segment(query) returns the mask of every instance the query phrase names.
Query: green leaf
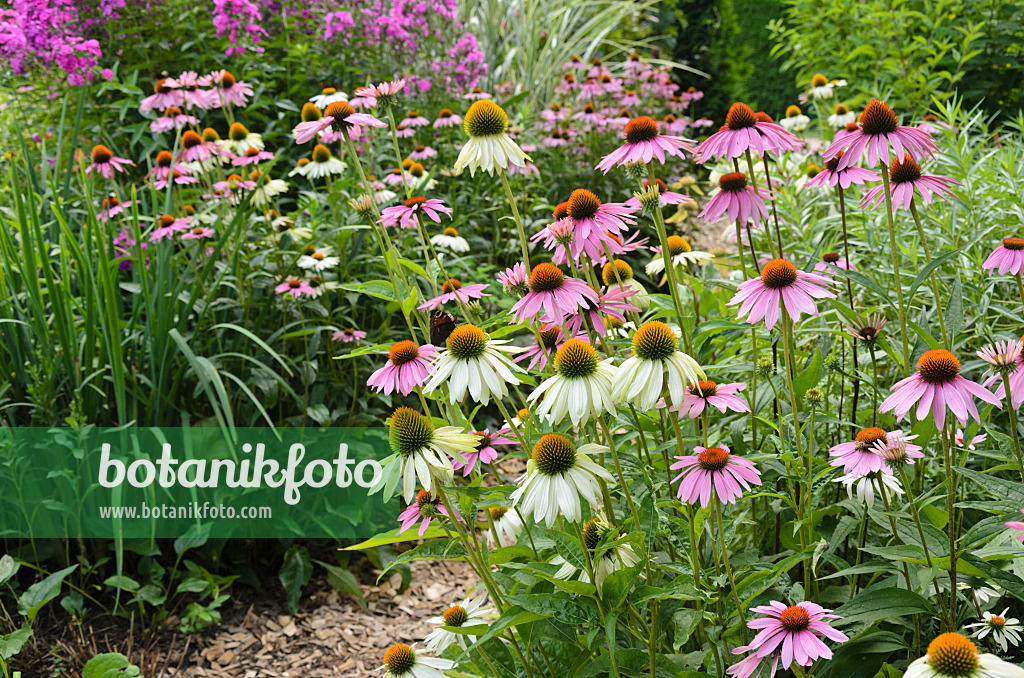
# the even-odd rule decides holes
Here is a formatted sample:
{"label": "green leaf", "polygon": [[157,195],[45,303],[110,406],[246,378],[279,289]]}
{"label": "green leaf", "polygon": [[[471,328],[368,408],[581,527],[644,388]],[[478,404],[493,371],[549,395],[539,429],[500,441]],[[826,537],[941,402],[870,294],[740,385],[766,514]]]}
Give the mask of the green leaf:
{"label": "green leaf", "polygon": [[26,624],[16,631],[9,634],[0,636],[0,658],[6,661],[18,654],[23,646],[33,634],[33,629]]}
{"label": "green leaf", "polygon": [[842,618],[833,621],[832,626],[843,626],[855,623],[871,624],[881,620],[921,613],[934,614],[934,609],[928,601],[917,593],[904,589],[894,587],[864,591],[834,612]]}
{"label": "green leaf", "polygon": [[1001,500],[1010,501],[1019,505],[1024,505],[1024,484],[1010,481],[980,473],[966,468],[957,467],[956,471],[966,476],[987,490],[995,497]]}
{"label": "green leaf", "polygon": [[0,585],[6,582],[17,573],[20,568],[20,563],[14,560],[12,556],[6,553],[0,560]]}
{"label": "green leaf", "polygon": [[886,291],[877,283],[861,273],[844,269],[837,267],[830,267],[830,273],[834,273],[847,278],[858,284],[868,288],[877,294],[886,303],[895,310],[891,298],[891,292]]}
{"label": "green leaf", "polygon": [[140,675],[140,669],[134,665],[123,655],[119,653],[106,653],[95,656],[87,662],[83,669],[82,678],[117,678],[134,677]]}
{"label": "green leaf", "polygon": [[64,578],[79,566],[76,564],[52,574],[29,587],[18,599],[18,607],[19,613],[27,617],[31,623],[43,605],[58,595]]}
{"label": "green leaf", "polygon": [[948,334],[951,343],[954,342],[955,337],[963,325],[964,320],[963,307],[962,282],[958,271],[955,276],[949,300],[946,307],[944,316]]}
{"label": "green leaf", "polygon": [[551,617],[552,614],[539,613],[525,609],[519,605],[512,605],[496,620],[491,624],[487,632],[477,640],[477,646],[482,644],[509,628],[527,624]]}
{"label": "green leaf", "polygon": [[317,560],[315,562],[326,569],[328,573],[328,582],[334,588],[344,593],[350,594],[355,597],[362,608],[366,609],[365,601],[362,595],[359,583],[355,576],[344,568]]}
{"label": "green leaf", "polygon": [[312,572],[312,566],[310,556],[306,548],[302,546],[293,546],[286,552],[282,566],[279,572],[279,579],[285,589],[287,596],[287,605],[289,610],[292,614],[297,610],[302,589],[310,580]]}
{"label": "green leaf", "polygon": [[368,550],[382,545],[410,541],[414,541],[431,539],[439,537],[447,537],[450,535],[438,524],[431,524],[422,536],[414,529],[410,529],[398,535],[398,528],[377,535],[365,541],[353,546],[346,547],[345,550]]}
{"label": "green leaf", "polygon": [[915,293],[920,286],[927,278],[931,272],[947,260],[961,252],[962,248],[958,248],[933,259],[919,272],[910,286],[909,292],[905,298],[905,303],[909,306]]}
{"label": "green leaf", "polygon": [[986,579],[997,584],[1019,600],[1024,601],[1024,581],[1012,572],[1002,570],[972,553],[968,552],[962,555],[961,560],[965,561],[976,568],[984,574]]}

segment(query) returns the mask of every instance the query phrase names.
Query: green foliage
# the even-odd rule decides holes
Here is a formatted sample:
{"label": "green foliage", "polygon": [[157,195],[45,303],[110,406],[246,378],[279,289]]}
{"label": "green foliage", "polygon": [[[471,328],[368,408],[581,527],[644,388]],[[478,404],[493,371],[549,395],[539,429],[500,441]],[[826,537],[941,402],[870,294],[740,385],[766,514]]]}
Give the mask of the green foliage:
{"label": "green foliage", "polygon": [[851,89],[838,100],[861,107],[870,98],[882,98],[897,110],[920,118],[932,105],[932,99],[946,101],[961,93],[969,106],[983,101],[989,111],[1002,115],[1012,114],[1022,103],[1021,85],[1024,81],[1024,67],[1020,55],[1024,31],[1021,27],[1024,3],[1014,0],[963,3],[956,0],[845,0],[823,3],[812,0],[785,0],[785,17],[769,24],[774,44],[772,54],[783,60],[783,66],[801,90],[807,89],[814,73],[847,80]]}
{"label": "green foliage", "polygon": [[125,656],[119,653],[106,653],[93,657],[88,661],[83,669],[82,678],[124,678],[141,677],[139,668],[131,663]]}

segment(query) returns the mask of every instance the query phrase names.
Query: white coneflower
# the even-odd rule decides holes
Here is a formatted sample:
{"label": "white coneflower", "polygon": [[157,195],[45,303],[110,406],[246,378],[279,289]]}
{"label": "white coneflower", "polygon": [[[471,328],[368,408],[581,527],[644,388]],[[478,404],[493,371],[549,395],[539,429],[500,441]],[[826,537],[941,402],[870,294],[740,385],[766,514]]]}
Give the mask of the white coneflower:
{"label": "white coneflower", "polygon": [[252,203],[258,207],[265,207],[269,205],[276,196],[288,191],[288,183],[280,179],[264,178],[264,173],[258,170],[255,170],[250,173],[250,181],[257,183],[252,194]]}
{"label": "white coneflower", "polygon": [[436,246],[448,249],[454,252],[461,253],[469,252],[470,248],[468,242],[458,234],[458,230],[453,227],[447,227],[441,234],[437,234],[431,237],[431,243]]}
{"label": "white coneflower", "polygon": [[[584,544],[593,555],[593,564],[597,594],[601,597],[604,582],[608,576],[615,571],[634,566],[641,560],[630,544],[617,544],[608,548],[599,557],[595,551],[602,539],[612,529],[602,514],[586,522],[582,530]],[[556,556],[550,563],[562,566],[554,576],[559,579],[567,579],[577,572],[577,568],[560,556]],[[589,574],[585,571],[580,571],[579,581],[590,582]]]}
{"label": "white coneflower", "polygon": [[842,129],[851,123],[855,122],[857,115],[844,104],[837,104],[834,109],[834,113],[828,117],[827,121],[830,126],[835,129]]}
{"label": "white coneflower", "polygon": [[264,151],[264,143],[260,134],[249,131],[243,124],[236,122],[229,127],[228,139],[223,141],[224,147],[236,155],[244,155],[251,147],[259,151]]}
{"label": "white coneflower", "polygon": [[590,459],[589,455],[607,452],[609,448],[594,444],[586,444],[577,449],[573,440],[561,434],[546,434],[540,438],[534,447],[527,468],[527,473],[519,479],[519,487],[509,496],[514,506],[518,506],[524,516],[532,515],[537,522],[544,522],[550,529],[561,513],[570,522],[578,523],[582,520],[581,497],[595,510],[602,495],[598,477],[608,481],[614,480],[610,473]]}
{"label": "white coneflower", "polygon": [[443,383],[448,383],[450,404],[454,404],[464,398],[467,392],[476,401],[485,405],[489,403],[492,394],[503,399],[508,393],[507,384],[517,385],[521,382],[514,372],[525,372],[504,354],[519,351],[514,347],[506,347],[507,340],[492,340],[488,334],[475,325],[466,324],[455,328],[447,339],[447,350],[443,351],[432,366],[434,373],[424,390],[426,394],[432,393]]}
{"label": "white coneflower", "polygon": [[1015,618],[1007,618],[1009,608],[1005,608],[999,615],[994,615],[989,611],[983,612],[983,621],[964,626],[968,629],[973,628],[979,629],[974,634],[977,639],[984,639],[989,633],[1004,652],[1008,652],[1008,643],[1016,648],[1020,642],[1020,622]]}
{"label": "white coneflower", "polygon": [[450,660],[440,658],[423,656],[424,650],[417,650],[406,644],[394,644],[384,654],[383,665],[376,670],[384,670],[383,678],[447,678],[445,671],[454,668],[455,663]]}
{"label": "white coneflower", "polygon": [[1024,668],[1006,662],[991,654],[979,654],[973,642],[960,633],[944,633],[935,638],[929,645],[926,655],[912,662],[904,674],[904,678],[1024,678]]}
{"label": "white coneflower", "polygon": [[686,390],[686,385],[707,379],[704,371],[693,358],[679,350],[677,333],[660,321],[647,321],[635,332],[632,341],[633,355],[620,366],[613,381],[612,393],[616,401],[630,401],[643,411],[653,409],[661,395],[667,370],[669,392],[673,406],[682,403]]}
{"label": "white coneflower", "polygon": [[515,509],[503,506],[488,508],[489,513],[500,543],[496,545],[494,536],[490,530],[485,531],[488,548],[492,549],[499,545],[504,546],[515,545],[518,541],[519,536],[523,530],[523,523],[518,513]]}
{"label": "white coneflower", "polygon": [[348,101],[348,97],[346,93],[331,87],[327,87],[322,89],[321,93],[315,95],[308,100],[318,108],[323,110],[332,103],[343,101]]}
{"label": "white coneflower", "polygon": [[426,636],[424,640],[426,650],[436,654],[440,654],[451,645],[458,644],[463,650],[467,648],[466,640],[467,636],[477,638],[469,634],[459,634],[445,629],[442,627],[458,627],[479,625],[493,619],[495,615],[494,609],[481,607],[486,600],[482,595],[471,600],[467,599],[461,603],[450,607],[440,616],[427,619],[427,623],[438,625],[439,627]]}
{"label": "white coneflower", "polygon": [[347,164],[335,157],[325,145],[317,144],[314,148],[309,162],[304,164],[301,168],[294,170],[310,179],[317,179],[335,175],[339,175],[345,172],[347,168]]}
{"label": "white coneflower", "polygon": [[792,132],[797,132],[805,130],[810,123],[810,118],[802,113],[799,107],[795,105],[791,105],[787,108],[785,117],[778,122],[785,130]]}
{"label": "white coneflower", "polygon": [[333,250],[329,247],[318,248],[311,246],[305,247],[302,254],[297,261],[297,265],[301,268],[318,272],[333,268],[339,265],[340,261],[339,257],[333,255]]}
{"label": "white coneflower", "polygon": [[[688,242],[680,236],[672,235],[667,237],[666,242],[668,247],[670,258],[674,266],[684,266],[690,263],[699,263],[712,259],[713,255],[707,252],[693,250]],[[649,276],[653,277],[665,271],[665,260],[660,247],[654,247],[655,256],[647,265],[645,270]]]}
{"label": "white coneflower", "polygon": [[453,168],[457,174],[468,166],[472,176],[478,168],[492,174],[497,169],[504,171],[510,164],[523,167],[530,158],[522,150],[507,134],[508,119],[505,111],[491,100],[484,99],[476,101],[465,115],[463,127],[470,140],[465,143]]}
{"label": "white coneflower", "polygon": [[632,267],[626,262],[620,259],[615,259],[603,266],[602,275],[605,285],[610,288],[619,286],[620,282],[624,288],[636,292],[629,299],[630,303],[642,309],[647,308],[651,301],[646,290],[641,283],[635,280]]}
{"label": "white coneflower", "polygon": [[846,488],[851,501],[855,498],[860,503],[866,505],[869,509],[873,507],[877,490],[876,478],[880,482],[885,494],[890,500],[896,495],[902,495],[904,492],[899,480],[889,473],[882,471],[862,475],[855,472],[836,478],[833,482],[842,483]]}
{"label": "white coneflower", "polygon": [[574,426],[578,426],[609,412],[614,415],[616,411],[611,389],[616,370],[612,359],[600,360],[594,347],[582,339],[570,338],[558,348],[554,358],[555,375],[545,380],[527,399],[530,404],[544,397],[536,408],[537,416],[550,419],[553,425],[560,424],[568,413]]}
{"label": "white coneflower", "polygon": [[[391,490],[401,479],[402,495],[407,504],[415,497],[417,477],[425,490],[432,491],[436,480],[451,483],[454,472],[449,456],[454,456],[458,461],[466,462],[462,453],[476,449],[481,439],[476,435],[464,433],[461,428],[449,426],[435,428],[429,418],[409,408],[399,407],[388,420],[390,447],[395,454],[386,465],[380,481],[385,489],[385,501],[391,497]],[[396,470],[391,469],[396,463],[400,464]]]}
{"label": "white coneflower", "polygon": [[830,81],[822,74],[818,73],[813,76],[811,82],[811,86],[807,92],[805,92],[803,96],[810,99],[828,99],[833,97],[835,88],[846,86],[847,82],[841,79]]}

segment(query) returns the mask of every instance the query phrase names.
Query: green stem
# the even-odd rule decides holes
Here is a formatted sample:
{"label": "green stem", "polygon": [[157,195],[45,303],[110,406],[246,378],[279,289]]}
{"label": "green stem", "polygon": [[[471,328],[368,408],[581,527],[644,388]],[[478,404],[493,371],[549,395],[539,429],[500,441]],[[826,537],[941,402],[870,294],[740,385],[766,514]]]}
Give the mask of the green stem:
{"label": "green stem", "polygon": [[951,442],[953,431],[948,419],[944,430],[938,432],[943,447],[945,478],[947,489],[947,529],[950,564],[949,569],[950,588],[949,605],[947,609],[946,630],[951,632],[957,630],[957,591],[956,522],[956,477],[953,471],[952,462]]}
{"label": "green stem", "polygon": [[528,277],[531,270],[528,248],[528,242],[526,238],[522,221],[514,195],[504,170],[499,168],[498,173],[511,207],[517,228],[522,250],[523,262]]}
{"label": "green stem", "polygon": [[714,505],[720,543],[723,559],[735,602],[737,607],[737,612],[742,625],[744,644],[747,642],[747,630],[745,616],[743,610],[743,606],[739,596],[725,541],[725,530],[721,507],[721,502],[713,491],[713,495],[711,500]]}
{"label": "green stem", "polygon": [[[936,313],[939,320],[943,343],[948,349],[952,349],[947,329],[939,293],[939,286],[937,272],[934,268],[930,273],[929,277],[930,283],[935,301]],[[923,226],[914,201],[912,196],[910,203],[910,211],[915,223],[925,254],[926,259],[929,263],[932,259],[931,252]]]}
{"label": "green stem", "polygon": [[898,309],[901,328],[901,334],[903,350],[903,373],[905,377],[909,375],[910,357],[906,312],[900,275],[899,264],[899,253],[895,231],[889,170],[885,163],[881,161],[881,172],[885,197],[887,223],[890,242],[890,248],[894,271],[895,285],[898,301]]}
{"label": "green stem", "polygon": [[1004,387],[1004,395],[1011,426],[1012,439],[1019,469],[1023,482],[1024,480],[1024,461],[1022,461],[1022,456],[1017,423],[1016,411],[1012,403],[1009,375],[1005,370],[1002,374],[1002,379]]}
{"label": "green stem", "polygon": [[[667,233],[659,201],[659,205],[654,211],[653,215],[665,265],[665,274],[680,327],[684,317],[683,308],[678,291],[674,267],[669,250],[667,240]],[[647,165],[648,182],[651,188],[657,191],[657,184],[652,162]],[[687,346],[687,352],[690,353],[688,333],[684,333]],[[644,190],[643,183],[638,179],[641,191]]]}

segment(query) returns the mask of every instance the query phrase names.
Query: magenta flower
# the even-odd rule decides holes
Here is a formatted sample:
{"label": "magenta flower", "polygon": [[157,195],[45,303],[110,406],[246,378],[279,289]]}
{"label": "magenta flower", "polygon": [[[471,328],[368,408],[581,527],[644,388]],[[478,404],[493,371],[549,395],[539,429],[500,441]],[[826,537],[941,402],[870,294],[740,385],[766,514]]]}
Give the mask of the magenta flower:
{"label": "magenta flower", "polygon": [[831,267],[840,268],[846,270],[858,271],[857,267],[847,259],[841,258],[838,253],[827,253],[822,256],[823,261],[816,263],[814,267],[814,271],[824,272],[828,272]]}
{"label": "magenta flower", "polygon": [[439,111],[438,115],[433,124],[433,128],[437,129],[442,128],[453,128],[462,125],[463,121],[462,117],[456,114],[448,108],[444,108]]}
{"label": "magenta flower", "polygon": [[[866,476],[871,473],[881,471],[890,472],[879,450],[894,448],[907,441],[915,439],[916,435],[906,436],[899,430],[888,432],[876,427],[870,427],[859,431],[854,440],[836,445],[830,448],[829,455],[834,458],[828,463],[833,466],[842,466],[844,474],[852,474],[859,477]],[[907,458],[923,458],[921,445],[906,444]]]}
{"label": "magenta flower", "polygon": [[844,155],[840,159],[836,169],[841,170],[855,163],[866,154],[866,161],[869,166],[876,166],[880,162],[889,165],[889,146],[892,145],[897,160],[902,160],[909,152],[919,159],[937,150],[935,143],[927,133],[913,127],[901,126],[895,112],[886,104],[876,99],[869,102],[861,115],[861,120],[858,124],[858,131],[846,133],[840,137],[838,134],[823,156],[826,161],[838,156],[839,152],[845,149]]}
{"label": "magenta flower", "polygon": [[429,146],[418,145],[413,152],[408,155],[409,159],[419,162],[420,161],[428,159],[432,157],[436,157],[438,154],[436,150]]}
{"label": "magenta flower", "polygon": [[843,150],[839,151],[836,155],[825,163],[825,168],[805,183],[806,188],[816,186],[847,189],[853,185],[862,185],[868,182],[880,181],[880,174],[876,172],[853,165],[848,166],[841,170],[837,168],[844,154]]}
{"label": "magenta flower", "polygon": [[[1023,532],[1019,535],[1015,535],[1017,539],[1024,540],[1024,522],[1016,521],[1005,522],[1006,526],[1014,530]],[[1024,513],[1024,509],[1022,509],[1021,513]]]}
{"label": "magenta flower", "polygon": [[987,438],[987,434],[982,434],[972,437],[970,441],[966,443],[965,433],[963,430],[958,428],[955,433],[955,445],[962,449],[967,449],[973,451],[976,449],[976,445],[984,442]]}
{"label": "magenta flower", "polygon": [[727,411],[740,412],[749,412],[749,407],[745,401],[735,394],[747,388],[745,383],[718,384],[710,379],[689,385],[681,403],[676,409],[680,417],[698,418],[708,406],[713,406],[723,413]]}
{"label": "magenta flower", "polygon": [[[533,240],[540,238],[542,233],[548,237],[545,246],[550,247],[552,240],[564,248],[564,255],[578,262],[582,253],[586,254],[592,261],[604,255],[605,245],[615,251],[617,242],[611,240],[611,236],[617,236],[636,224],[636,220],[630,215],[637,210],[624,203],[602,203],[596,194],[586,189],[579,188],[574,190],[565,204],[564,224],[557,222],[546,232],[537,233]],[[567,235],[571,232],[572,238],[566,244]],[[561,211],[556,208],[556,218]]]}
{"label": "magenta flower", "polygon": [[397,392],[407,396],[418,386],[422,386],[430,375],[430,362],[437,356],[437,348],[429,344],[419,346],[408,339],[394,344],[390,350],[387,363],[373,373],[367,381],[367,385],[386,395]]}
{"label": "magenta flower", "polygon": [[995,395],[1001,400],[1005,400],[1006,394],[1000,370],[1008,371],[1008,379],[1011,391],[1011,407],[1015,410],[1019,409],[1024,399],[1024,355],[1022,351],[1022,341],[1012,342],[1007,341],[994,344],[976,352],[979,357],[992,366],[986,371],[985,375],[990,375],[982,384],[987,388],[991,388],[996,383]]}
{"label": "magenta flower", "polygon": [[674,470],[682,469],[681,473],[671,481],[674,483],[681,480],[676,496],[685,503],[695,504],[699,501],[702,507],[708,507],[713,489],[721,503],[734,503],[743,493],[744,489],[750,490],[752,485],[761,485],[760,473],[751,461],[731,454],[728,447],[723,445],[719,447],[706,448],[698,446],[694,447],[695,455],[675,457],[678,461],[669,467]]}
{"label": "magenta flower", "polygon": [[582,280],[565,276],[562,271],[553,264],[545,262],[534,267],[529,276],[529,292],[512,307],[513,322],[535,321],[543,310],[545,322],[563,323],[567,317],[574,315],[589,301],[596,304],[598,300],[598,294]]}
{"label": "magenta flower", "polygon": [[206,87],[212,86],[216,105],[221,107],[230,106],[241,108],[246,106],[250,97],[254,96],[254,91],[250,85],[242,81],[237,81],[232,73],[226,70],[219,70],[202,77],[198,80],[200,85]]}
{"label": "magenta flower", "polygon": [[332,335],[332,340],[344,343],[349,343],[353,342],[357,344],[367,337],[367,333],[364,331],[356,330],[352,328],[347,328],[339,331],[335,331]]}
{"label": "magenta flower", "polygon": [[124,210],[132,205],[133,201],[120,202],[116,196],[111,195],[107,198],[104,198],[101,204],[102,208],[96,215],[98,220],[104,222],[117,215],[123,213]]}
{"label": "magenta flower", "polygon": [[771,677],[775,675],[780,657],[785,670],[795,661],[800,666],[809,666],[819,658],[832,659],[833,653],[820,638],[825,637],[835,642],[843,643],[849,640],[846,635],[830,626],[826,619],[840,619],[832,611],[811,602],[802,602],[789,607],[779,601],[771,601],[770,605],[754,607],[752,611],[768,616],[747,622],[748,627],[759,631],[749,646],[733,649],[734,654],[753,652],[748,657],[727,669],[727,673],[734,678],[746,678],[753,674],[763,659],[772,657]]}
{"label": "magenta flower", "polygon": [[748,184],[746,174],[739,172],[731,172],[721,176],[719,180],[719,190],[706,205],[700,216],[706,223],[711,224],[717,221],[724,215],[731,221],[738,221],[744,225],[751,220],[757,226],[768,214],[768,208],[763,200],[772,198],[766,189],[756,189]]}
{"label": "magenta flower", "polygon": [[452,210],[446,206],[441,199],[427,199],[421,196],[417,196],[406,199],[404,204],[385,208],[381,213],[380,223],[387,227],[393,227],[397,225],[404,229],[417,229],[416,214],[424,214],[437,224],[441,222],[440,214],[446,214],[451,220]]}
{"label": "magenta flower", "polygon": [[407,83],[403,78],[395,81],[385,82],[378,84],[372,84],[366,87],[357,87],[354,93],[357,98],[371,99],[375,102],[384,101],[392,105],[395,99],[402,91]]}
{"label": "magenta flower", "polygon": [[764,264],[758,277],[740,284],[739,289],[727,305],[740,305],[737,315],[738,320],[746,317],[746,322],[753,324],[764,319],[769,331],[774,327],[780,316],[780,299],[792,321],[797,323],[803,312],[815,317],[818,313],[815,298],[835,298],[835,294],[825,287],[832,284],[832,279],[816,274],[800,271],[786,259],[773,259]]}
{"label": "magenta flower", "polygon": [[200,76],[194,71],[188,71],[183,73],[177,78],[169,80],[165,84],[181,91],[186,109],[190,109],[194,106],[203,110],[215,108],[220,104],[217,94],[210,90],[200,90]]}
{"label": "magenta flower", "polygon": [[743,156],[748,149],[760,156],[770,152],[778,154],[799,148],[801,142],[792,134],[765,116],[761,119],[745,104],[737,102],[731,106],[725,120],[725,125],[702,142],[696,149],[695,160],[700,164],[712,159],[722,158],[731,159]]}
{"label": "magenta flower", "polygon": [[452,461],[453,470],[463,470],[463,477],[468,477],[478,462],[489,464],[495,461],[498,457],[498,453],[492,445],[515,445],[516,441],[501,436],[499,431],[492,435],[488,429],[473,432],[480,437],[481,441],[477,449],[462,453],[467,462],[465,464],[457,460]]}
{"label": "magenta flower", "polygon": [[428,490],[420,489],[414,500],[399,516],[401,524],[397,534],[401,534],[419,522],[420,526],[418,532],[421,537],[425,534],[433,518],[440,515],[450,518],[447,511],[439,498],[433,498]]}
{"label": "magenta flower", "polygon": [[296,278],[288,278],[274,289],[277,294],[289,294],[296,298],[304,295],[311,296],[315,296],[314,290],[307,281]]}
{"label": "magenta flower", "polygon": [[507,295],[521,297],[528,291],[528,277],[525,266],[522,262],[518,262],[508,269],[497,274],[497,280],[502,286]]}
{"label": "magenta flower", "polygon": [[[694,199],[684,194],[669,191],[665,182],[660,179],[655,179],[659,194],[659,200],[662,205],[676,205],[686,203],[692,203],[693,208],[697,205]],[[635,196],[624,202],[625,205],[634,210],[641,210],[641,204],[639,198]],[[645,190],[650,190],[650,181],[645,179],[644,186]]]}
{"label": "magenta flower", "polygon": [[636,162],[647,163],[656,158],[660,164],[665,164],[666,155],[685,158],[684,150],[690,150],[693,141],[678,136],[662,135],[655,120],[647,116],[631,119],[624,131],[626,143],[604,157],[596,167],[606,174],[614,167]]}
{"label": "magenta flower", "polygon": [[215,231],[207,227],[197,226],[185,232],[181,235],[181,240],[195,240],[206,239],[214,237]]}
{"label": "magenta flower", "polygon": [[944,427],[947,406],[951,410],[963,427],[970,416],[980,423],[980,417],[973,398],[976,397],[997,407],[1001,407],[999,398],[977,383],[966,379],[960,375],[960,361],[951,353],[943,349],[932,349],[924,352],[918,361],[916,373],[898,382],[890,390],[894,392],[878,407],[880,412],[894,411],[898,422],[903,419],[913,406],[917,404],[916,419],[923,420],[930,410],[937,428],[941,431]]}
{"label": "magenta flower", "polygon": [[531,345],[521,351],[513,358],[513,362],[518,363],[530,358],[527,370],[531,372],[536,368],[540,372],[546,368],[549,359],[553,357],[559,348],[571,337],[586,340],[588,336],[584,333],[572,332],[568,336],[563,328],[553,324],[544,324],[538,330],[539,337],[535,337]]}
{"label": "magenta flower", "polygon": [[275,158],[274,154],[268,151],[262,151],[254,147],[250,147],[243,155],[232,158],[231,164],[234,166],[243,166],[253,164],[257,164]]}
{"label": "magenta flower", "polygon": [[587,303],[581,308],[579,313],[570,317],[565,324],[565,330],[569,335],[574,336],[584,331],[584,316],[589,317],[592,324],[599,335],[603,338],[606,334],[606,318],[625,323],[625,312],[640,312],[639,308],[630,302],[630,298],[637,293],[635,289],[614,285],[609,288],[603,288],[598,297],[597,303]]}
{"label": "magenta flower", "polygon": [[175,106],[179,107],[184,105],[184,93],[175,87],[173,79],[160,78],[154,84],[154,94],[148,97],[144,98],[140,104],[140,111],[144,113],[154,110],[160,110]]}
{"label": "magenta flower", "polygon": [[362,133],[361,127],[386,127],[386,124],[378,120],[369,114],[357,113],[347,101],[338,101],[330,104],[326,107],[323,118],[298,124],[293,131],[296,143],[301,144],[310,141],[322,131],[331,128],[338,133],[347,133],[350,138],[359,137]]}
{"label": "magenta flower", "polygon": [[459,280],[453,278],[446,281],[442,284],[442,294],[421,304],[418,308],[421,310],[432,310],[437,308],[443,304],[458,300],[464,303],[468,303],[472,299],[479,299],[485,296],[492,296],[483,292],[487,289],[487,284],[482,284],[462,285]]}
{"label": "magenta flower", "polygon": [[1008,273],[1018,275],[1024,272],[1024,238],[1014,237],[1003,238],[1001,245],[992,252],[983,264],[983,270],[997,271],[1001,275]]}
{"label": "magenta flower", "polygon": [[93,147],[91,154],[92,163],[86,170],[86,174],[91,174],[94,170],[109,180],[117,173],[125,172],[125,167],[136,164],[126,159],[114,156],[111,150],[104,145],[99,144]]}
{"label": "magenta flower", "polygon": [[187,231],[191,228],[191,219],[187,217],[177,219],[171,215],[163,214],[157,221],[158,227],[149,235],[149,241],[153,243],[159,242],[164,239],[172,237],[173,235]]}
{"label": "magenta flower", "polygon": [[[894,158],[889,170],[891,182],[893,208],[908,210],[915,193],[919,193],[923,202],[928,205],[934,196],[942,197],[955,196],[949,185],[961,185],[959,182],[947,177],[935,176],[922,176],[920,167],[912,157],[906,155],[902,162]],[[877,207],[884,199],[884,185],[878,185],[867,192],[860,201],[861,207]]]}
{"label": "magenta flower", "polygon": [[162,133],[172,130],[180,130],[190,125],[199,125],[199,119],[194,116],[183,114],[180,108],[175,106],[165,109],[163,116],[153,120],[150,124],[150,130],[155,133]]}
{"label": "magenta flower", "polygon": [[175,163],[185,163],[202,162],[214,156],[222,155],[223,151],[222,147],[218,144],[212,141],[204,141],[200,135],[192,130],[187,130],[182,134],[181,141],[181,149],[174,159]]}

